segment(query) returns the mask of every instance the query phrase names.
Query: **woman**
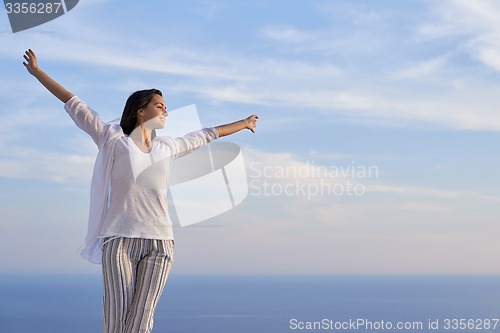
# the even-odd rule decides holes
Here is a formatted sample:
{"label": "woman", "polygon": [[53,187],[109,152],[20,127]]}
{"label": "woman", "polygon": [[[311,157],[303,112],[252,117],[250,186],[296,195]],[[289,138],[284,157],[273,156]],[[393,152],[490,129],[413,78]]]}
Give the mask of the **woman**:
{"label": "woman", "polygon": [[106,124],[100,120],[98,115],[76,96],[63,87],[40,69],[34,52],[30,49],[25,52],[23,64],[32,75],[56,97],[64,103],[64,107],[77,126],[89,134],[99,148],[91,185],[91,199],[88,232],[81,255],[91,262],[102,263],[104,287],[103,306],[103,332],[114,333],[150,332],[152,328],[154,311],[165,284],[173,260],[174,240],[167,209],[166,194],[169,167],[174,160],[218,138],[246,129],[254,131],[258,117],[254,115],[239,121],[190,133],[180,138],[154,137],[154,129],[164,128],[167,115],[165,103],[161,91],[154,89],[137,91],[129,97],[124,108],[120,124]]}

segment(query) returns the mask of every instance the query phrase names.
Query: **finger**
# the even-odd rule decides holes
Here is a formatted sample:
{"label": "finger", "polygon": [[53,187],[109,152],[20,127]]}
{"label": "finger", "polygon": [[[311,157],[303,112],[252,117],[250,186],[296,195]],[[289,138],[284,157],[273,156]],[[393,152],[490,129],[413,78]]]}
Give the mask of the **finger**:
{"label": "finger", "polygon": [[28,57],[25,55],[23,56],[25,60],[29,62],[30,61],[29,57]]}
{"label": "finger", "polygon": [[27,69],[28,65],[28,63],[27,65],[24,61],[23,64]]}
{"label": "finger", "polygon": [[25,57],[26,59],[32,62],[35,61],[36,61],[36,57],[34,53],[30,48],[27,52],[26,50]]}

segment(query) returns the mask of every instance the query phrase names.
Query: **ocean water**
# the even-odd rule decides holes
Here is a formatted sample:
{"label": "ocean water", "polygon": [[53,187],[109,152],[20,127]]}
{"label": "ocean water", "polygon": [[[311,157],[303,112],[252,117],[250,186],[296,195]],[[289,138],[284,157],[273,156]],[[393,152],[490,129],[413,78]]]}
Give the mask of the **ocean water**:
{"label": "ocean water", "polygon": [[[259,332],[489,332],[500,332],[500,276],[187,276],[171,274],[156,312],[154,332],[212,332],[223,333],[230,332],[249,333]],[[101,332],[101,276],[31,276],[0,276],[0,333],[80,333]]]}

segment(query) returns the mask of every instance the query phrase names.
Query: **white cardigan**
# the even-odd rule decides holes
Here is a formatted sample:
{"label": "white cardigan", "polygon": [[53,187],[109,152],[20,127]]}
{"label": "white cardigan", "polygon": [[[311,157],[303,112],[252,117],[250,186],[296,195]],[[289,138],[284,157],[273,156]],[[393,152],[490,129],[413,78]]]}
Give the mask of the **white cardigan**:
{"label": "white cardigan", "polygon": [[[84,243],[80,252],[81,256],[91,262],[98,264],[102,263],[102,247],[103,239],[100,235],[104,219],[107,213],[111,179],[111,172],[113,164],[113,154],[114,146],[117,140],[125,135],[121,127],[117,124],[106,124],[99,119],[99,115],[75,95],[70,100],[66,102],[64,107],[77,126],[90,135],[96,144],[99,150],[93,171],[93,175],[91,183],[89,218],[87,234]],[[172,152],[173,159],[183,156],[219,137],[216,128],[206,128],[186,135],[179,138],[173,138],[160,136],[155,138],[155,140],[161,140],[169,146]]]}

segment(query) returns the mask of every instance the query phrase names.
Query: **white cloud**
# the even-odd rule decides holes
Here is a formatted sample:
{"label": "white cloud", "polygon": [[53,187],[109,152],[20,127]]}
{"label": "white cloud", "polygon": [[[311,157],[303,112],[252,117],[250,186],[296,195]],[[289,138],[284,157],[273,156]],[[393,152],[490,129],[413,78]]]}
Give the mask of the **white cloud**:
{"label": "white cloud", "polygon": [[397,71],[398,72],[393,73],[393,77],[396,79],[417,79],[434,75],[446,64],[447,59],[450,55],[445,55],[437,57],[422,62],[411,67]]}
{"label": "white cloud", "polygon": [[465,198],[478,200],[492,202],[500,202],[500,197],[498,196],[488,195],[472,191],[464,190],[459,191],[455,190],[449,190],[437,188],[422,187],[394,185],[380,183],[376,184],[367,184],[367,192],[373,193],[386,194],[401,195],[411,197],[429,198],[430,199],[461,200]]}
{"label": "white cloud", "polygon": [[429,2],[437,17],[437,22],[423,24],[419,31],[421,35],[427,38],[435,38],[458,37],[465,38],[459,45],[458,48],[465,50],[474,57],[485,65],[500,72],[500,23],[498,20],[500,13],[500,2],[489,0],[475,1],[453,0],[438,2]]}
{"label": "white cloud", "polygon": [[[381,64],[387,67],[355,70],[353,64],[348,61],[332,60],[327,56],[332,50],[337,55],[357,54],[358,63],[370,57],[360,47],[371,49],[371,43],[377,43],[375,57],[391,56],[394,43],[403,43],[404,36],[393,36],[401,39],[388,43],[369,30],[349,36],[342,35],[333,25],[311,30],[300,29],[292,25],[255,27],[265,39],[289,45],[294,44],[304,52],[299,55],[275,52],[282,44],[270,48],[269,55],[243,54],[214,48],[210,49],[179,45],[158,47],[145,39],[137,39],[139,44],[131,46],[123,31],[108,30],[106,34],[100,33],[100,27],[81,23],[82,18],[74,16],[69,19],[62,18],[52,25],[62,31],[56,34],[32,32],[19,36],[7,35],[0,52],[4,57],[13,57],[13,50],[21,50],[28,44],[38,51],[41,63],[65,62],[64,69],[73,67],[68,62],[114,69],[118,76],[128,77],[122,82],[130,82],[130,78],[122,73],[134,71],[138,75],[168,75],[178,78],[169,80],[169,90],[178,93],[195,93],[207,100],[288,108],[301,108],[321,115],[325,122],[336,120],[342,115],[347,121],[370,123],[374,126],[421,126],[427,123],[437,127],[480,130],[500,130],[500,117],[496,111],[496,86],[482,80],[473,73],[451,75],[456,69],[450,59],[450,49],[442,55],[416,61],[405,59],[395,64]],[[460,31],[482,32],[466,44],[470,51],[491,68],[500,68],[500,51],[496,49],[497,40],[489,35],[500,30],[493,18],[499,7],[492,2],[480,5],[462,1],[448,1],[439,8],[456,9],[443,16],[457,26],[468,12],[465,24],[471,26]],[[359,20],[366,30],[386,14],[371,10],[362,12]],[[420,86],[405,83],[419,78]],[[356,11],[351,8],[348,15],[355,15]],[[408,63],[417,64],[405,69]],[[316,53],[318,57],[305,57]],[[78,31],[77,39],[72,31]],[[431,89],[425,79],[432,83]],[[464,83],[467,91],[464,95]]]}
{"label": "white cloud", "polygon": [[302,31],[292,26],[275,26],[271,27],[266,27],[262,29],[262,33],[263,37],[276,41],[280,42],[293,43],[301,43],[309,41],[316,38],[314,34]]}
{"label": "white cloud", "polygon": [[[447,126],[457,126],[453,121],[457,113],[453,112],[443,118],[438,114],[454,108],[452,100],[438,110],[434,107],[424,110],[412,110],[405,105],[416,105],[415,101],[400,102],[398,97],[387,97],[380,87],[365,87],[366,83],[359,85],[351,80],[348,73],[331,63],[311,63],[289,59],[240,57],[200,51],[164,48],[153,52],[140,52],[141,48],[147,50],[152,47],[135,48],[136,53],[130,53],[125,45],[110,44],[107,39],[92,39],[96,32],[87,31],[77,40],[50,35],[32,36],[38,41],[33,40],[42,65],[46,62],[69,61],[130,70],[179,75],[186,78],[168,86],[170,91],[196,93],[209,100],[284,107],[290,106],[304,108],[333,117],[337,114],[355,118],[362,117],[365,122],[366,116],[386,122],[402,120],[410,124],[413,120],[428,121]],[[12,43],[19,49],[21,42],[15,39],[8,42],[11,46],[0,51],[5,55],[12,54]],[[486,124],[477,124],[478,127],[484,126],[491,127],[493,123],[488,120]],[[55,50],[66,49],[64,53]],[[331,115],[322,113],[327,110]]]}
{"label": "white cloud", "polygon": [[[454,274],[498,273],[498,269],[487,262],[498,259],[498,244],[491,230],[498,229],[495,222],[499,215],[498,204],[500,198],[492,197],[487,202],[482,195],[464,190],[449,190],[431,187],[421,187],[387,184],[387,179],[376,179],[367,185],[366,196],[353,198],[343,197],[318,196],[308,199],[303,196],[250,196],[240,206],[208,222],[213,228],[176,229],[178,244],[193,243],[198,247],[183,247],[184,258],[178,269],[187,272],[238,272],[243,273],[259,271],[295,274],[298,270],[317,273]],[[261,168],[307,170],[312,174],[312,170],[320,165],[312,166],[298,156],[290,153],[272,153],[246,147],[242,152],[249,167],[249,180],[260,178],[252,163],[257,163]],[[219,259],[206,264],[199,262],[200,248],[210,248],[210,253],[215,254]],[[292,173],[287,176],[266,177],[272,184],[284,185],[297,178]],[[309,185],[321,178],[330,183],[339,181],[328,177],[309,177],[305,175],[297,177]],[[485,259],[468,265],[473,256]],[[476,209],[479,202],[483,211],[479,214]],[[298,261],[305,262],[298,267],[293,264]],[[225,255],[230,246],[231,256]],[[380,258],[384,258],[384,264],[380,266]],[[256,257],[263,258],[256,261],[250,259]]]}
{"label": "white cloud", "polygon": [[58,183],[79,184],[89,184],[95,159],[95,155],[72,154],[51,152],[46,150],[22,147],[20,146],[12,146],[7,150],[3,148],[0,158],[0,177],[5,178],[15,178],[29,180],[40,180]]}
{"label": "white cloud", "polygon": [[[453,189],[445,189],[437,187],[430,187],[399,184],[391,184],[390,180],[381,178],[379,165],[367,163],[356,163],[352,161],[349,155],[341,154],[316,152],[313,156],[327,156],[337,162],[328,164],[315,161],[305,160],[296,155],[289,153],[266,152],[253,148],[248,148],[243,151],[247,165],[249,181],[255,179],[268,181],[272,184],[292,184],[294,180],[300,180],[300,184],[317,184],[321,182],[325,184],[346,184],[346,181],[354,181],[364,186],[368,195],[381,195],[390,202],[396,200],[399,204],[403,203],[408,207],[419,207],[415,200],[425,201],[444,200],[451,203],[465,199],[486,201],[494,203],[500,202],[500,197],[469,190],[465,188],[461,190]],[[369,160],[373,156],[356,156],[360,160]],[[434,202],[419,206],[437,207]],[[446,211],[450,208],[441,207]]]}
{"label": "white cloud", "polygon": [[[486,234],[483,229],[498,218],[498,198],[482,204],[487,211],[488,220],[473,219],[477,214],[474,204],[462,203],[484,198],[468,195],[466,190],[460,191],[445,190],[438,188],[388,185],[384,179],[374,179],[373,183],[367,183],[367,196],[355,198],[318,196],[309,200],[302,196],[250,196],[239,207],[195,228],[177,228],[175,232],[181,258],[177,270],[184,273],[235,272],[246,273],[257,272],[298,274],[306,270],[311,273],[395,273],[497,273],[498,269],[488,263],[497,259],[498,244],[490,226]],[[15,156],[18,163],[11,166],[20,176],[33,173],[36,178],[73,184],[84,180],[88,184],[94,155],[89,142],[76,149],[86,153],[81,155],[60,155],[27,149],[19,151]],[[302,179],[310,185],[322,178],[329,183],[340,181],[320,173],[321,164],[311,165],[295,154],[287,152],[278,153],[245,147],[242,152],[247,165],[258,162],[260,166],[270,166],[275,169],[306,169],[310,176],[302,175]],[[84,233],[84,217],[63,209],[61,213],[77,219],[83,224],[78,227],[81,237],[73,229],[71,239],[65,246],[75,251]],[[272,177],[268,179],[274,184],[285,184],[296,178],[293,174],[283,177]],[[208,263],[200,259],[202,248],[218,259]],[[472,249],[474,255],[486,259],[471,265],[465,265]],[[64,259],[71,263],[68,269],[75,269],[76,254]],[[384,257],[384,265],[373,264],[379,257]],[[248,169],[250,180],[256,178],[255,171]],[[305,265],[295,266],[296,260],[305,260]],[[14,212],[14,218],[19,219],[21,214]],[[470,242],[481,243],[480,249]],[[0,163],[6,169],[10,163]],[[337,162],[337,166],[349,166]],[[437,262],[442,263],[437,267],[433,265]],[[316,177],[311,176],[315,168]],[[307,262],[306,258],[317,258]],[[48,246],[40,243],[40,248]],[[61,222],[68,219],[60,217]],[[54,230],[55,235],[61,230]]]}

